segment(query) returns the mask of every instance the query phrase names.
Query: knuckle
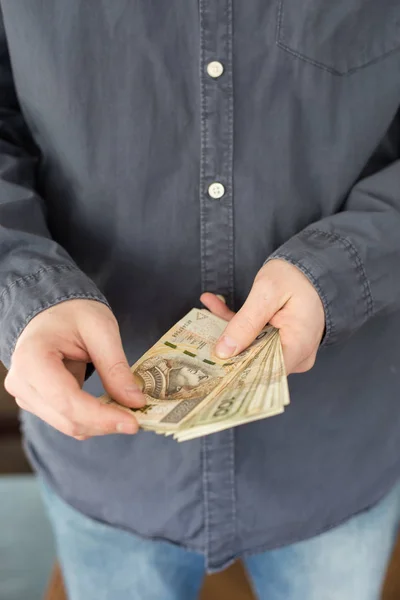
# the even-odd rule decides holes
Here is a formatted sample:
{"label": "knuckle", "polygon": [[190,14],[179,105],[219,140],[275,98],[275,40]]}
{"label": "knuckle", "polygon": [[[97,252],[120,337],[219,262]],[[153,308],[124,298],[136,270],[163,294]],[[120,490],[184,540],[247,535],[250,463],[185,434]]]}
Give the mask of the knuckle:
{"label": "knuckle", "polygon": [[255,336],[258,332],[256,327],[253,321],[252,317],[247,314],[242,314],[241,318],[237,324],[238,328],[247,336]]}
{"label": "knuckle", "polygon": [[113,433],[116,431],[117,425],[118,420],[112,415],[103,416],[105,415],[103,415],[101,419],[98,420],[97,427],[98,430],[103,433]]}
{"label": "knuckle", "polygon": [[15,373],[15,370],[11,370],[7,375],[4,381],[4,387],[7,392],[12,396],[16,396],[18,391],[18,384],[19,382],[18,377]]}
{"label": "knuckle", "polygon": [[31,343],[26,341],[18,345],[13,354],[12,359],[12,367],[19,369],[24,369],[27,363],[32,361],[32,359],[35,355],[35,349]]}
{"label": "knuckle", "polygon": [[92,307],[92,315],[95,320],[99,326],[103,328],[118,329],[118,322],[115,316],[108,308],[104,306],[100,306],[100,307],[96,305]]}
{"label": "knuckle", "polygon": [[98,428],[98,430],[101,435],[112,434],[116,432],[117,430],[117,423],[111,421],[109,422],[102,423],[101,427]]}
{"label": "knuckle", "polygon": [[107,374],[111,377],[117,377],[125,375],[130,371],[128,364],[123,360],[121,360],[109,366],[107,370]]}

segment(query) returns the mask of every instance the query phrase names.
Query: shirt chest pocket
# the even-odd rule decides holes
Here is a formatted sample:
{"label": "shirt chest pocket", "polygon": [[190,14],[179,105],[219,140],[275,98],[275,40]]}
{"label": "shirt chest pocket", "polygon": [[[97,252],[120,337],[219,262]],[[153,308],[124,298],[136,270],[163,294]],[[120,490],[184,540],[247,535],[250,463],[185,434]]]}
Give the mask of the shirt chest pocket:
{"label": "shirt chest pocket", "polygon": [[284,50],[303,60],[337,75],[347,75],[384,58],[400,49],[400,0],[278,0],[277,44]]}

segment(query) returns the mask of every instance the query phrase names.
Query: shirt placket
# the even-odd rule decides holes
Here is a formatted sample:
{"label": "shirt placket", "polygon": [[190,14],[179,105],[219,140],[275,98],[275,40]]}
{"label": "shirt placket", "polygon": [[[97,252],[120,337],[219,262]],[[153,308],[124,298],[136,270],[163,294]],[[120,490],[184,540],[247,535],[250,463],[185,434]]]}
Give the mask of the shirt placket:
{"label": "shirt placket", "polygon": [[[233,222],[233,189],[232,180],[233,158],[233,97],[232,74],[232,0],[199,0],[200,20],[201,136],[201,172],[200,191],[202,289],[224,295],[232,308],[234,287]],[[236,533],[234,465],[234,430],[229,430],[221,433],[204,437],[202,442],[205,528],[205,551],[207,567],[211,571],[225,565],[233,555],[236,544]]]}

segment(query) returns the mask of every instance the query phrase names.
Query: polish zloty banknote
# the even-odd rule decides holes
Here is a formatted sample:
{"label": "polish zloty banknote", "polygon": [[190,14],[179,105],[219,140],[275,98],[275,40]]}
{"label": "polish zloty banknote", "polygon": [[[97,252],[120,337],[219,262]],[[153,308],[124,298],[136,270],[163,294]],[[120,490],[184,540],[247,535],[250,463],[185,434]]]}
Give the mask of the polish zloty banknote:
{"label": "polish zloty banknote", "polygon": [[273,360],[277,353],[280,345],[279,335],[276,331],[266,343],[264,347],[236,377],[232,379],[228,386],[210,402],[206,403],[198,412],[185,422],[185,428],[174,433],[174,437],[180,441],[187,440],[256,420],[276,415],[282,413],[289,399],[286,376],[280,360]]}
{"label": "polish zloty banknote", "polygon": [[[270,326],[266,327],[251,346],[238,356],[226,361],[215,356],[213,352],[214,345],[226,326],[226,322],[205,310],[193,309],[176,324],[147,352],[133,365],[132,370],[141,383],[146,399],[146,407],[132,411],[143,429],[174,436],[180,440],[188,439],[282,412],[289,399],[278,332]],[[112,399],[103,395],[102,402],[111,403]]]}

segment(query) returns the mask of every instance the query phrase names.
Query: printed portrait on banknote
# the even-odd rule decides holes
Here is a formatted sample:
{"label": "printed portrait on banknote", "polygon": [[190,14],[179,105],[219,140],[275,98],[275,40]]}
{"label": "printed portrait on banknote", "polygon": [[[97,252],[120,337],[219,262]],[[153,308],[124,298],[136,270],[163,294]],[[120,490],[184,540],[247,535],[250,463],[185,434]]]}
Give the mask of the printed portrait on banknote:
{"label": "printed portrait on banknote", "polygon": [[143,392],[154,400],[173,400],[188,399],[194,397],[205,396],[217,386],[224,374],[222,367],[220,377],[216,376],[216,366],[212,369],[201,360],[196,357],[187,357],[174,353],[150,357],[135,369],[135,374],[142,380]]}

